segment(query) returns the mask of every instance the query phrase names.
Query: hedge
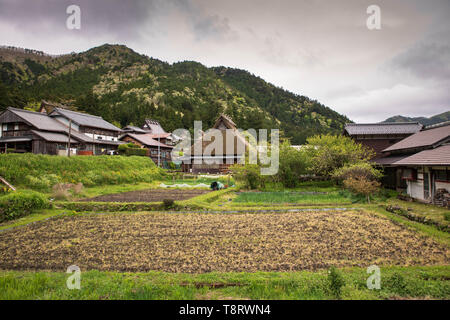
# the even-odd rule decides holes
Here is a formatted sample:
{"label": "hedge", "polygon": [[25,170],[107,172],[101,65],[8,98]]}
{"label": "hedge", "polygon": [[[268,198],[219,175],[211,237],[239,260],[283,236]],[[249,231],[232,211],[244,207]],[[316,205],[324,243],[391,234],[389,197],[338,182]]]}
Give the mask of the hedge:
{"label": "hedge", "polygon": [[24,216],[28,215],[32,213],[37,210],[42,209],[51,208],[51,204],[47,198],[42,194],[34,191],[28,190],[30,191],[19,191],[13,192],[7,195],[0,197],[0,222],[11,220]]}

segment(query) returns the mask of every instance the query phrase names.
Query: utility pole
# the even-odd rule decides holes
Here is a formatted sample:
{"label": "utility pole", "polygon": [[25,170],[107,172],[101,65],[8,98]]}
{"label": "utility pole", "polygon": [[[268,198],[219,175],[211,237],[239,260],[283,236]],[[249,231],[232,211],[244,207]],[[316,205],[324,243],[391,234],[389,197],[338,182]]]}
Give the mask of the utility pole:
{"label": "utility pole", "polygon": [[160,163],[160,138],[158,135],[158,164],[159,168],[161,166]]}
{"label": "utility pole", "polygon": [[69,127],[68,142],[68,157],[70,157],[70,153],[72,152],[70,150],[71,146],[71,141],[70,143],[71,137],[71,131],[72,121],[73,120],[69,119]]}

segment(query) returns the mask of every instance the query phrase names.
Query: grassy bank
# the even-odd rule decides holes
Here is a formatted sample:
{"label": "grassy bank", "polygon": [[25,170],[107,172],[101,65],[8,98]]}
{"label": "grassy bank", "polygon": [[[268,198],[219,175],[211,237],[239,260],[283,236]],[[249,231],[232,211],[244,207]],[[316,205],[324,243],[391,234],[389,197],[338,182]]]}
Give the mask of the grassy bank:
{"label": "grassy bank", "polygon": [[234,200],[234,202],[239,203],[255,204],[268,203],[285,203],[308,204],[349,204],[352,202],[350,197],[343,193],[334,191],[328,193],[304,192],[241,192]]}
{"label": "grassy bank", "polygon": [[189,274],[179,274],[158,272],[138,273],[125,273],[90,271],[81,273],[81,290],[67,290],[66,282],[69,275],[63,272],[48,272],[4,271],[0,272],[0,299],[196,299],[398,299],[411,298],[450,299],[450,282],[449,278],[450,266],[434,266],[430,267],[381,267],[381,290],[369,290],[366,285],[368,275],[365,268],[356,268],[338,269],[338,275],[344,279],[339,291],[326,270],[314,272],[307,271],[293,272],[223,273]]}
{"label": "grassy bank", "polygon": [[156,166],[150,158],[133,156],[129,157],[121,156],[76,156],[68,157],[28,154],[0,154],[0,176],[2,176],[15,186],[45,192],[51,191],[52,186],[58,183],[81,183],[86,187],[144,182],[150,183],[162,177],[163,171]]}

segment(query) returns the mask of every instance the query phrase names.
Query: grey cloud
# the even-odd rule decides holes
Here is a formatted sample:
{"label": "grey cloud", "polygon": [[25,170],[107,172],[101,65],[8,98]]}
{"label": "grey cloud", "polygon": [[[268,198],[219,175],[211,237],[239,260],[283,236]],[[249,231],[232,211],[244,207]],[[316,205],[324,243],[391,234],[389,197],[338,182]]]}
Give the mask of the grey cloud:
{"label": "grey cloud", "polygon": [[202,19],[200,19],[194,22],[193,26],[197,39],[203,39],[212,37],[213,38],[219,38],[219,40],[223,40],[225,38],[236,37],[236,34],[230,29],[229,22],[227,18],[222,18],[217,15],[209,16]]}
{"label": "grey cloud", "polygon": [[93,37],[104,34],[110,34],[118,39],[129,38],[134,38],[139,36],[140,26],[161,8],[161,1],[156,1],[134,0],[129,1],[113,0],[98,0],[94,1],[84,0],[16,0],[12,1],[8,0],[1,0],[0,5],[0,19],[14,25],[23,32],[55,35],[62,36],[66,33],[69,32],[66,27],[66,20],[68,16],[66,9],[70,4],[78,5],[81,10],[81,29],[77,31],[80,36]]}
{"label": "grey cloud", "polygon": [[406,71],[419,78],[423,78],[437,80],[450,80],[450,43],[439,43],[421,42],[414,45],[413,47],[394,57],[390,64],[394,69]]}

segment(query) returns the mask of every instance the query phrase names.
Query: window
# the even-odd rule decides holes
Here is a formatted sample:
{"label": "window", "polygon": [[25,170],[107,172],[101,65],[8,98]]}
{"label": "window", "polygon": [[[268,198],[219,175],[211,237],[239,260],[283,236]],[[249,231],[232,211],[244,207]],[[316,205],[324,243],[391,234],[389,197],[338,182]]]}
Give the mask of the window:
{"label": "window", "polygon": [[444,170],[436,170],[435,173],[435,180],[438,181],[442,181],[442,182],[446,181],[450,181],[450,171]]}
{"label": "window", "polygon": [[403,180],[416,181],[417,179],[417,170],[415,169],[404,169],[402,173],[402,178]]}

